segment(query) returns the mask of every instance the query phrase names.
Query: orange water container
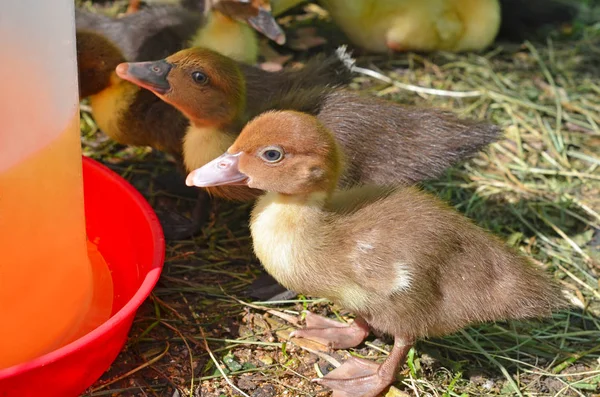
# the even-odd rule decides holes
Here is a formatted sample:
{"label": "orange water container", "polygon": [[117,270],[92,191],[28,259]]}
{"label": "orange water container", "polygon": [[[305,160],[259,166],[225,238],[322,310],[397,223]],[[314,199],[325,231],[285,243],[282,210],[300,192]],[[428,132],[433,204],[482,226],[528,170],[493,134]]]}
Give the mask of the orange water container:
{"label": "orange water container", "polygon": [[[20,0],[0,2],[0,74],[2,81],[0,108],[0,369],[32,359],[69,343],[92,329],[110,316],[112,301],[112,287],[110,273],[92,244],[86,241],[83,194],[73,7],[73,0]],[[88,244],[92,254],[88,257]]]}

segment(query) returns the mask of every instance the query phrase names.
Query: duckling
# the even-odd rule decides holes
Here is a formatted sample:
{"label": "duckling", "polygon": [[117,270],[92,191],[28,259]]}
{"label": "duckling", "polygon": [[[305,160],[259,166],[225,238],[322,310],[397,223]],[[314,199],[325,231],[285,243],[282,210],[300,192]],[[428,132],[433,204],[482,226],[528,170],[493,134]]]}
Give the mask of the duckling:
{"label": "duckling", "polygon": [[138,61],[162,58],[189,46],[201,46],[218,51],[239,61],[255,65],[258,57],[258,39],[255,30],[280,44],[285,43],[285,34],[269,12],[270,8],[269,4],[262,1],[255,0],[251,2],[242,0],[203,0],[203,13],[198,8],[188,9],[177,6],[154,6],[117,18],[90,12],[76,8],[76,29],[96,32],[107,37],[119,47],[127,60]]}
{"label": "duckling", "polygon": [[[334,20],[355,44],[369,51],[384,52],[391,50],[404,51],[408,50],[421,51],[443,50],[452,51],[481,50],[491,44],[495,40],[507,40],[520,43],[527,39],[531,40],[541,28],[572,22],[577,16],[586,20],[585,13],[580,5],[557,0],[431,0],[417,2],[410,0],[379,1],[375,0],[358,0],[350,2],[339,0],[321,0],[317,2],[327,9]],[[276,17],[307,0],[271,0],[272,14]]]}
{"label": "duckling", "polygon": [[[433,51],[437,50],[456,51],[480,50],[490,45],[496,37],[500,24],[500,8],[497,0],[427,0],[423,1],[405,0],[390,0],[386,1],[370,0],[357,0],[350,2],[342,0],[320,0],[317,2],[326,9],[334,21],[355,45],[371,52],[384,53],[391,51]],[[272,0],[273,14],[278,15],[305,0]]]}
{"label": "duckling", "polygon": [[319,3],[325,7],[334,21],[355,45],[372,52],[386,53],[390,50],[397,51],[432,51],[439,50],[459,52],[484,49],[494,41],[500,27],[500,8],[498,0],[390,0],[386,1],[370,0],[357,0],[350,2],[342,0],[320,0]]}
{"label": "duckling", "polygon": [[157,99],[153,94],[141,89],[137,86],[119,78],[115,72],[115,67],[126,60],[119,48],[104,36],[95,32],[77,30],[76,35],[77,59],[80,98],[89,98],[93,116],[98,127],[112,139],[122,144],[138,146],[150,146],[158,150],[166,152],[175,157],[179,162],[183,161],[181,146],[181,141],[188,124],[187,119],[173,107]]}
{"label": "duckling", "polygon": [[125,58],[129,60],[142,60],[153,59],[166,56],[185,47],[186,42],[203,26],[204,20],[203,14],[180,7],[170,6],[157,6],[142,9],[134,13],[126,15],[120,18],[114,18],[103,14],[92,12],[79,8],[75,8],[76,26],[77,30],[93,32],[105,36],[119,48]]}
{"label": "duckling", "polygon": [[[313,380],[334,390],[333,397],[361,396],[375,397],[394,381],[396,373],[416,339],[445,335],[475,323],[546,316],[565,305],[558,286],[524,257],[513,251],[502,242],[435,197],[411,186],[397,187],[364,186],[345,191],[335,191],[343,171],[343,153],[332,132],[314,116],[294,111],[271,111],[259,116],[249,123],[225,153],[188,175],[186,184],[201,187],[232,185],[245,186],[267,192],[258,199],[251,215],[250,227],[255,253],[267,271],[286,287],[310,296],[324,297],[356,313],[357,319],[349,325],[312,314],[307,316],[307,328],[294,331],[291,336],[306,338],[338,348],[349,348],[359,345],[371,329],[394,336],[393,350],[381,365],[365,359],[352,358],[324,377]],[[377,163],[381,159],[373,151],[372,160]]]}
{"label": "duckling", "polygon": [[[342,186],[369,183],[414,183],[437,177],[447,168],[472,155],[499,137],[500,129],[490,123],[459,119],[452,113],[435,109],[408,107],[389,101],[359,94],[339,87],[320,85],[312,87],[300,87],[298,82],[280,86],[277,95],[256,91],[257,97],[243,96],[249,83],[232,60],[222,56],[208,55],[203,49],[187,49],[159,61],[118,65],[117,72],[118,76],[153,92],[161,99],[179,109],[191,122],[184,139],[184,161],[188,170],[198,168],[230,146],[241,129],[251,117],[270,109],[295,110],[311,113],[336,135],[348,159],[348,166],[342,177]],[[246,189],[249,194],[236,199],[246,199],[255,194]],[[229,190],[230,186],[216,190]],[[379,161],[373,160],[374,153]],[[236,194],[242,190],[236,187]]]}

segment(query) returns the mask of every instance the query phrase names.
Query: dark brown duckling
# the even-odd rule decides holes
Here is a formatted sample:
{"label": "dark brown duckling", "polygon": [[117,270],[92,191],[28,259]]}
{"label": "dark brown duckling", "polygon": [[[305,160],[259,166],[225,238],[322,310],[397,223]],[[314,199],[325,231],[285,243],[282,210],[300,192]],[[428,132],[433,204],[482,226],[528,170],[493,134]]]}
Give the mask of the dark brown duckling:
{"label": "dark brown duckling", "polygon": [[111,138],[122,144],[138,146],[148,146],[169,153],[182,162],[181,140],[188,125],[187,119],[173,107],[159,100],[153,95],[133,84],[119,78],[115,72],[115,67],[126,60],[119,48],[104,36],[91,31],[76,31],[76,39],[80,98],[89,98],[93,116],[99,128]]}
{"label": "dark brown duckling", "polygon": [[310,296],[324,297],[354,312],[358,318],[350,325],[315,315],[307,316],[307,328],[295,331],[291,336],[308,338],[338,349],[358,346],[367,335],[370,328],[395,337],[394,346],[388,358],[380,365],[369,360],[352,358],[324,377],[313,381],[334,389],[333,397],[375,397],[392,383],[410,348],[417,339],[445,335],[476,323],[547,316],[565,304],[557,285],[527,259],[435,197],[412,187],[382,187],[369,185],[345,191],[334,191],[343,172],[343,152],[329,129],[315,117],[302,113],[287,111],[266,113],[249,122],[240,135],[224,154],[187,176],[187,184],[200,187],[219,186],[228,184],[243,185],[268,192],[257,201],[251,217],[251,231],[255,253],[268,272],[286,287]]}

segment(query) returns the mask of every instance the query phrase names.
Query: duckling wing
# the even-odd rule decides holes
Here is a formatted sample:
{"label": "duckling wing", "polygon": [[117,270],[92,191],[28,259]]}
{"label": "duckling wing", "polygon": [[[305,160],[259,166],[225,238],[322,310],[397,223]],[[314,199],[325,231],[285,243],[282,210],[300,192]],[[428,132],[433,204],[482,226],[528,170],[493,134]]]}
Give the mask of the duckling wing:
{"label": "duckling wing", "polygon": [[374,327],[394,333],[408,317],[416,319],[412,326],[416,336],[444,334],[477,322],[524,318],[549,315],[551,311],[564,305],[559,289],[541,269],[536,269],[529,261],[506,246],[502,241],[476,226],[468,219],[434,197],[412,187],[399,189],[386,197],[361,206],[355,211],[339,219],[338,228],[346,232],[337,250],[347,253],[348,272],[356,286],[344,287],[342,298],[345,304],[368,318],[379,311],[383,313]]}
{"label": "duckling wing", "polygon": [[[410,249],[401,248],[406,245],[396,238],[408,234],[408,230],[404,230],[407,218],[414,214],[409,211],[399,211],[393,197],[397,189],[377,186],[364,186],[345,191],[340,191],[333,194],[328,204],[328,210],[334,212],[332,226],[337,232],[339,242],[336,246],[342,245],[345,256],[343,260],[348,266],[348,277],[355,284],[368,293],[376,292],[383,295],[390,295],[409,289],[413,277],[411,267]],[[397,243],[400,248],[394,247]]]}
{"label": "duckling wing", "polygon": [[364,96],[345,90],[338,89],[325,95],[317,116],[322,123],[334,133],[344,152],[346,161],[346,169],[342,177],[341,186],[351,186],[370,183],[380,185],[403,184],[411,184],[439,176],[449,167],[472,156],[489,144],[499,138],[501,130],[498,126],[486,122],[460,119],[452,113],[437,109],[421,108],[405,106],[392,102]]}

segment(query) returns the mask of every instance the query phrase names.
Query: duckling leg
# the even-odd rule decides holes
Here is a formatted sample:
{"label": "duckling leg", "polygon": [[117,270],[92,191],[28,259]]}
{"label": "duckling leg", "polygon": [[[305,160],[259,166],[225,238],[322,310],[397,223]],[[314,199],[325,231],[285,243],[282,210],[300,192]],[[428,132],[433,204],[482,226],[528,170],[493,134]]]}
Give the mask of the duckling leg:
{"label": "duckling leg", "polygon": [[369,335],[369,326],[362,318],[358,317],[350,324],[345,324],[332,319],[306,312],[306,328],[294,331],[290,335],[290,337],[306,338],[328,346],[333,349],[344,349],[354,347],[360,344]]}
{"label": "duckling leg", "polygon": [[406,338],[396,336],[393,349],[387,359],[380,365],[368,360],[352,357],[339,367],[322,378],[314,379],[313,382],[326,386],[334,390],[332,397],[376,397],[387,387],[394,381],[398,368],[404,363],[407,354],[414,342]]}

